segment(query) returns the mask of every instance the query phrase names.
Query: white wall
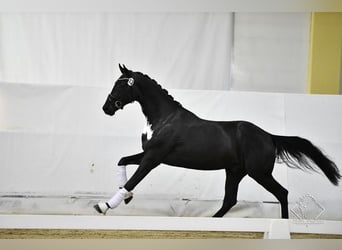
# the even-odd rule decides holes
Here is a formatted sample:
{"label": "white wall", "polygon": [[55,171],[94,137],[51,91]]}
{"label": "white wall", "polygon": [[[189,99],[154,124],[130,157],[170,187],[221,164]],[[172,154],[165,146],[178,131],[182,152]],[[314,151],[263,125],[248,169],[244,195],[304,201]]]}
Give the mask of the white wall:
{"label": "white wall", "polygon": [[[16,85],[1,83],[1,107],[0,118],[1,122],[0,165],[4,174],[0,178],[0,192],[9,194],[22,193],[53,195],[91,194],[111,194],[116,187],[115,164],[123,156],[140,152],[140,132],[145,122],[137,104],[130,105],[114,117],[107,117],[102,113],[101,106],[107,94],[105,88],[65,87],[46,88],[32,85]],[[342,135],[339,129],[342,124],[339,116],[342,100],[339,96],[320,96],[248,93],[239,92],[174,90],[173,95],[185,106],[204,118],[215,120],[250,120],[273,134],[298,135],[308,138],[321,147],[341,166]],[[222,171],[207,172],[161,167],[151,173],[137,188],[137,193],[151,197],[165,199],[180,199],[184,198],[212,200],[223,198],[224,175]],[[339,200],[341,189],[333,187],[326,178],[319,175],[303,174],[299,171],[288,170],[284,165],[275,167],[275,176],[281,183],[289,188],[294,200],[307,192],[324,200],[329,199]],[[275,200],[272,196],[266,192],[251,179],[245,177],[238,197],[243,200]],[[131,175],[135,166],[128,171]],[[324,196],[328,191],[329,197]]]}

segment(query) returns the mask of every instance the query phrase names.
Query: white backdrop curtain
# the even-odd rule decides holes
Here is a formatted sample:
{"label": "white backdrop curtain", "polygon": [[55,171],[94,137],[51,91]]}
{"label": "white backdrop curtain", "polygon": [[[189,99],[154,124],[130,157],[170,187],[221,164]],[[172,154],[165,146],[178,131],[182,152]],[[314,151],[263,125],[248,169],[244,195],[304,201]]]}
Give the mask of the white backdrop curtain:
{"label": "white backdrop curtain", "polygon": [[9,82],[91,86],[109,86],[117,75],[116,67],[118,63],[125,63],[128,67],[145,72],[154,77],[167,88],[186,89],[199,89],[283,92],[306,93],[306,85],[310,23],[310,13],[227,13],[52,13],[0,13],[0,81]]}
{"label": "white backdrop curtain", "polygon": [[1,13],[0,18],[0,81],[52,85],[111,86],[114,80],[118,75],[117,67],[118,63],[124,63],[130,68],[147,73],[154,77],[167,88],[196,89],[210,89],[223,90],[228,88],[232,36],[232,15],[228,13],[219,14],[203,13],[184,14],[180,13],[113,13],[90,14],[74,13],[42,14],[37,13],[17,14],[7,14]]}

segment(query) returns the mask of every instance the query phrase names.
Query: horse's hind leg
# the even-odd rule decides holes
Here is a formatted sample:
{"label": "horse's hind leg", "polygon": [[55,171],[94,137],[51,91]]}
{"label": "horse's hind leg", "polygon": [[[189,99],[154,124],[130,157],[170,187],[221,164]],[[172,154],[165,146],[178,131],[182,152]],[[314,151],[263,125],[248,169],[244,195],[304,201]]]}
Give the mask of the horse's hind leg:
{"label": "horse's hind leg", "polygon": [[239,184],[242,179],[246,174],[245,172],[233,173],[227,171],[229,170],[226,170],[225,194],[222,207],[219,209],[213,217],[223,217],[237,202],[237,198],[238,186]]}
{"label": "horse's hind leg", "polygon": [[247,174],[257,181],[261,185],[268,191],[274,195],[277,198],[281,205],[281,210],[282,218],[288,218],[288,202],[287,197],[289,192],[283,187],[273,178],[272,173],[274,168],[275,158],[275,149],[273,141],[271,136],[265,132],[253,125],[247,124],[242,124],[241,131],[241,151],[243,156],[244,164]]}
{"label": "horse's hind leg", "polygon": [[259,160],[256,155],[251,155],[247,159],[246,163],[245,163],[248,175],[251,177],[261,185],[268,191],[274,195],[280,203],[281,207],[281,212],[282,218],[288,218],[288,191],[276,181],[272,175],[275,159],[273,155],[264,153],[263,156],[260,152],[259,156]]}
{"label": "horse's hind leg", "polygon": [[278,200],[280,202],[281,208],[281,215],[283,219],[287,219],[289,217],[288,212],[288,191],[275,180],[272,175],[267,175],[263,176],[252,176],[254,179],[268,191],[274,195]]}

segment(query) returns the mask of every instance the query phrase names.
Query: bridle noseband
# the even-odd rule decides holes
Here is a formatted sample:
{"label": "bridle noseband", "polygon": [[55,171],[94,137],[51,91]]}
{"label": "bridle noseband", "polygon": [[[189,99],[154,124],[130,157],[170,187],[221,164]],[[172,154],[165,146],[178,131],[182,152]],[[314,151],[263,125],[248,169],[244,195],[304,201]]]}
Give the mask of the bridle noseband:
{"label": "bridle noseband", "polygon": [[[114,102],[114,106],[118,109],[122,109],[123,107],[122,102],[118,100]],[[108,96],[108,100],[111,104],[112,103],[114,98],[112,94],[110,93]]]}
{"label": "bridle noseband", "polygon": [[[127,83],[129,86],[133,86],[134,84],[134,79],[132,78],[120,78],[116,81],[128,80]],[[118,100],[114,102],[114,106],[118,109],[123,109],[123,103],[120,101]],[[112,94],[110,93],[108,96],[108,101],[112,103],[114,98]]]}

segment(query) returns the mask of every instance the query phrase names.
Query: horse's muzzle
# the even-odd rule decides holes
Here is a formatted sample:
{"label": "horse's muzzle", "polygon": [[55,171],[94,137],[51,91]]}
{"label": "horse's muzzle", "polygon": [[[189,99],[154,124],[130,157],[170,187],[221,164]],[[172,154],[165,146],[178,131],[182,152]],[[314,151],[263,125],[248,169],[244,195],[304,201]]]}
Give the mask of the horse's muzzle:
{"label": "horse's muzzle", "polygon": [[105,104],[102,109],[103,109],[103,110],[106,115],[113,116],[117,110],[117,109],[110,105],[107,105]]}

